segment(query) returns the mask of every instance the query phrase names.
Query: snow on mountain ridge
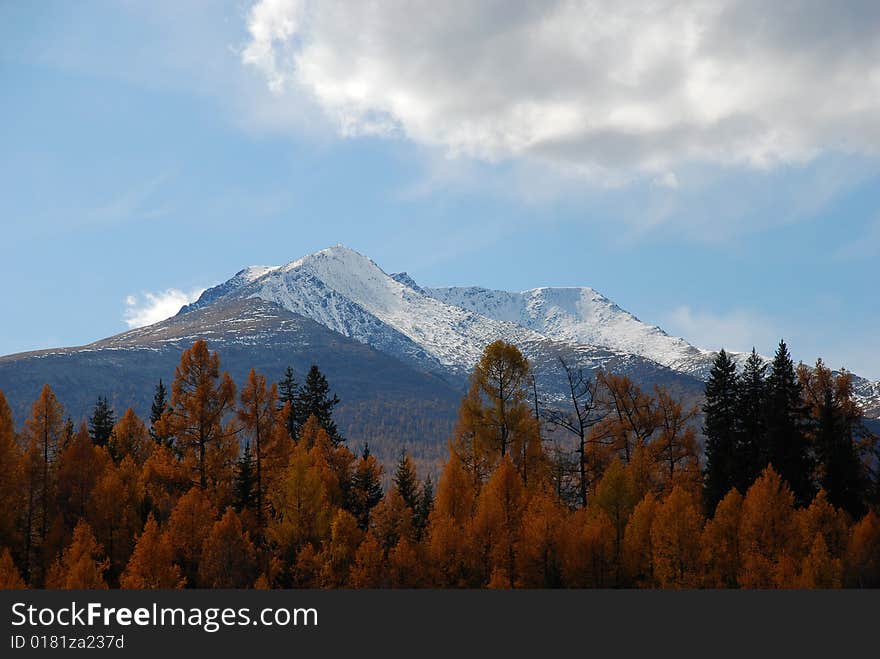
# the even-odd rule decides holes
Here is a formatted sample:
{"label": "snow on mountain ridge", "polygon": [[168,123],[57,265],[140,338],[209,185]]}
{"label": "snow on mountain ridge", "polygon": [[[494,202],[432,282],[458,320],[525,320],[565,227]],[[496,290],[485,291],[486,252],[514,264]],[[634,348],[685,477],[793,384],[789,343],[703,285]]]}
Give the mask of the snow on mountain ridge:
{"label": "snow on mountain ridge", "polygon": [[682,339],[670,336],[660,328],[645,323],[590,287],[543,287],[517,292],[493,290],[478,287],[426,288],[427,293],[445,302],[468,309],[494,319],[512,322],[559,341],[602,346],[646,357],[672,369],[690,372],[703,369],[703,364],[710,353],[693,346]]}
{"label": "snow on mountain ridge", "polygon": [[418,345],[442,366],[468,373],[486,345],[499,337],[515,342],[540,341],[546,339],[542,335],[512,323],[490,319],[463,308],[447,304],[391,277],[369,258],[341,244],[303,257],[264,274],[234,291],[235,295],[261,298],[313,319],[338,332],[366,343],[374,342],[377,329],[374,318]]}

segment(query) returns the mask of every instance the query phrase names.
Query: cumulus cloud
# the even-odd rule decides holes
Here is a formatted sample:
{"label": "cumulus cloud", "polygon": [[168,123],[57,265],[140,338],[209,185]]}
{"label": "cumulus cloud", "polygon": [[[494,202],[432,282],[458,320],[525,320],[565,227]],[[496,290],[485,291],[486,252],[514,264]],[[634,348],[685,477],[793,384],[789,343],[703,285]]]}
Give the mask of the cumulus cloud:
{"label": "cumulus cloud", "polygon": [[201,288],[186,292],[173,288],[154,293],[148,292],[141,295],[128,295],[124,300],[126,308],[123,317],[124,322],[132,329],[157,323],[174,315],[185,305],[194,302],[205,289]]}
{"label": "cumulus cloud", "polygon": [[723,349],[743,352],[750,351],[754,346],[761,353],[770,354],[781,336],[772,321],[752,311],[741,309],[736,309],[720,314],[710,312],[694,310],[687,306],[680,306],[671,311],[664,320],[665,327],[673,334],[684,338],[694,345],[715,350]]}
{"label": "cumulus cloud", "polygon": [[613,184],[643,177],[669,187],[677,186],[676,166],[687,161],[768,169],[781,163],[804,163],[827,151],[877,154],[880,145],[880,4],[871,0],[841,3],[806,0],[784,3],[753,0],[566,0],[538,3],[513,0],[383,1],[357,4],[340,0],[261,0],[248,12],[249,41],[241,52],[242,62],[259,70],[275,93],[309,97],[343,135],[397,136],[456,155],[493,161],[523,157],[551,163]]}

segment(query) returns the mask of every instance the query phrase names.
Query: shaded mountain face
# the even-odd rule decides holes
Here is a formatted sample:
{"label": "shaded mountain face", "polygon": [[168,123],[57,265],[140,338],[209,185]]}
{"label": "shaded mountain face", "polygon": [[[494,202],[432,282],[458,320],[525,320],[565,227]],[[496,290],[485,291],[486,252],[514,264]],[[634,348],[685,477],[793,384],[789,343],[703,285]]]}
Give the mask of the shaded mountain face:
{"label": "shaded mountain face", "polygon": [[[107,395],[118,413],[131,406],[144,418],[148,418],[154,387],[161,377],[170,387],[181,353],[200,337],[207,340],[210,350],[219,352],[222,370],[227,370],[240,386],[252,367],[272,381],[278,381],[289,364],[301,380],[311,364],[318,363],[342,401],[337,414],[341,432],[352,439],[354,450],[367,440],[378,454],[387,453],[392,458],[401,443],[446,442],[464,385],[463,380],[445,380],[411,366],[275,304],[257,299],[236,299],[217,302],[144,328],[137,329],[81,347],[56,349],[0,357],[0,386],[12,406],[17,422],[22,423],[43,384],[49,382],[74,421],[88,416],[98,395]],[[386,438],[384,428],[394,428],[397,434]]]}

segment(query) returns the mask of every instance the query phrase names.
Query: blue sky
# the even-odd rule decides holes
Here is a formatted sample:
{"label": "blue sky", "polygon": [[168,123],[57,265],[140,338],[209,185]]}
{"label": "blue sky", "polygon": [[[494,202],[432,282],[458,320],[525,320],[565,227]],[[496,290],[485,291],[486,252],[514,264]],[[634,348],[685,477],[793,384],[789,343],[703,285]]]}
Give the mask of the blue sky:
{"label": "blue sky", "polygon": [[394,3],[376,3],[368,16],[346,4],[268,1],[262,2],[162,2],[6,3],[0,6],[0,219],[0,293],[5,311],[0,328],[0,354],[90,341],[125,330],[133,314],[155,312],[150,303],[185,296],[223,280],[245,265],[282,263],[339,242],[366,253],[388,272],[405,270],[424,285],[471,285],[515,289],[549,285],[591,285],[640,317],[703,346],[770,352],[781,336],[805,362],[822,355],[830,365],[880,379],[880,118],[878,14],[871,2],[827,16],[812,2],[793,16],[743,0],[714,2],[713,13],[670,1],[662,15],[600,2],[575,4],[444,3],[444,9],[402,10]]}

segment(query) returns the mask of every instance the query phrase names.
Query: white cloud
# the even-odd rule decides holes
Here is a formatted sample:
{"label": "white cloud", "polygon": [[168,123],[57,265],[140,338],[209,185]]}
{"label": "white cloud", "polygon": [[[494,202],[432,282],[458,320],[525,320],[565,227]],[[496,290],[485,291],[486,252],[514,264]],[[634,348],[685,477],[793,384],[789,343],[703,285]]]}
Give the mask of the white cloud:
{"label": "white cloud", "polygon": [[[827,151],[877,154],[880,149],[880,3],[764,2],[753,0],[662,0],[655,2],[604,0],[530,2],[450,0],[442,3],[388,0],[368,3],[296,0],[261,0],[248,12],[249,41],[241,53],[242,62],[261,71],[271,89],[283,97],[310,98],[343,135],[397,136],[456,155],[492,161],[514,158],[540,160],[613,184],[640,178],[665,182],[677,164],[696,161],[763,169],[783,163],[803,163]],[[290,113],[302,112],[302,102],[291,102]]]}
{"label": "white cloud", "polygon": [[743,309],[735,309],[719,314],[703,311],[696,311],[687,306],[679,306],[664,317],[664,326],[671,334],[683,337],[695,346],[716,350],[723,348],[730,351],[748,352],[755,346],[759,353],[771,354],[781,335],[775,327],[773,322],[757,313]]}
{"label": "white cloud", "polygon": [[204,288],[194,289],[188,293],[174,288],[170,288],[163,291],[152,293],[148,292],[138,296],[129,294],[125,299],[126,308],[123,317],[124,322],[131,328],[136,328],[146,326],[168,318],[178,313],[182,306],[194,302],[205,289]]}

